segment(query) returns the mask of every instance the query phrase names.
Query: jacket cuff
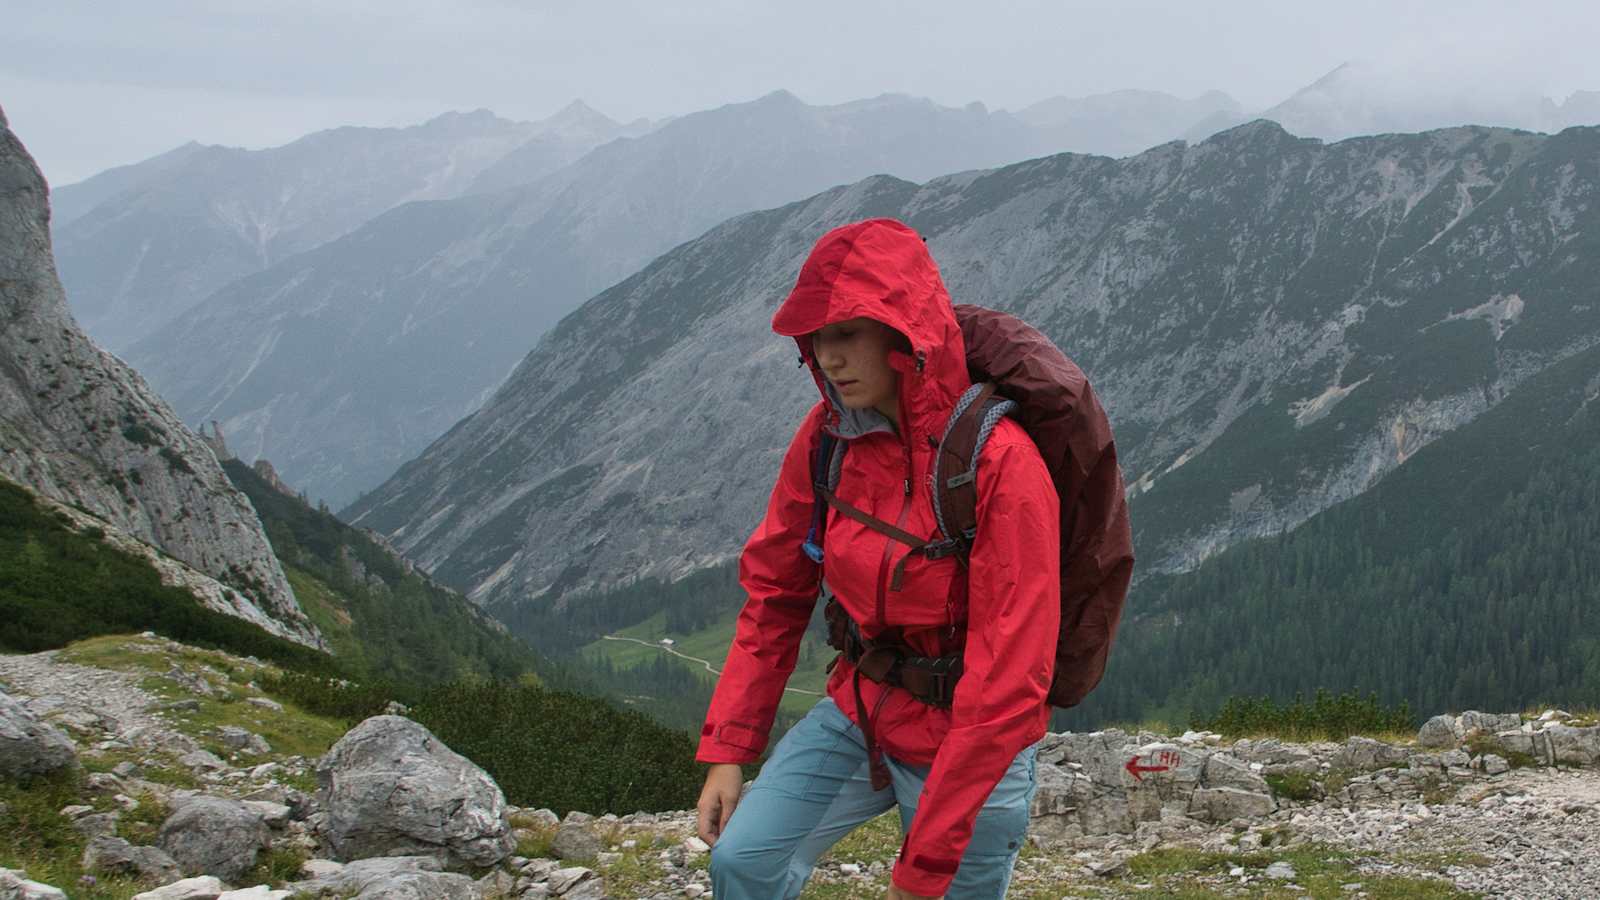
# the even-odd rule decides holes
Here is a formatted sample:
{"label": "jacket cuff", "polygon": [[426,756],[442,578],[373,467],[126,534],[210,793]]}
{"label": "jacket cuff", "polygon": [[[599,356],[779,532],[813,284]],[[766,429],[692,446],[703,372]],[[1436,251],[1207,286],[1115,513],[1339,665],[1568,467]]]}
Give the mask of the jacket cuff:
{"label": "jacket cuff", "polygon": [[749,726],[736,722],[725,722],[718,725],[708,722],[703,726],[695,760],[702,763],[732,763],[743,764],[756,762],[768,739]]}
{"label": "jacket cuff", "polygon": [[953,860],[934,859],[919,853],[913,853],[908,856],[904,845],[892,871],[891,880],[896,887],[921,896],[943,896],[947,891],[959,866],[959,859]]}

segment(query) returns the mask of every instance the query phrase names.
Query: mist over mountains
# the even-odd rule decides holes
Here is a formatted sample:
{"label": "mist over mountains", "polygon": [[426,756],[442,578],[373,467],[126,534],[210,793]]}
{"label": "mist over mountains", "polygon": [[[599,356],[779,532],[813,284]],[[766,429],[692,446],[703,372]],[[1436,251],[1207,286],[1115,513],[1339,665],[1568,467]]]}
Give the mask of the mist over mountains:
{"label": "mist over mountains", "polygon": [[[355,499],[483,401],[546,329],[587,299],[677,244],[738,213],[775,205],[882,171],[917,180],[1046,153],[1056,133],[977,105],[956,110],[896,94],[832,107],[814,107],[780,91],[755,101],[684,116],[639,137],[607,142],[572,164],[521,187],[401,206],[341,238],[225,286],[175,324],[126,349],[126,354],[191,421],[218,420],[241,456],[269,456],[288,481],[336,504]],[[1168,127],[1175,134],[1206,110],[1188,110]]]}
{"label": "mist over mountains", "polygon": [[409,129],[341,128],[313,134],[282,147],[257,151],[191,144],[145,162],[115,170],[60,190],[53,229],[63,280],[77,316],[98,340],[117,353],[168,325],[178,314],[224,285],[350,232],[380,213],[406,202],[456,196],[468,190],[482,172],[531,140],[546,150],[544,156],[510,159],[499,177],[509,181],[536,179],[622,131],[621,126],[590,116],[576,120],[571,110],[543,123],[515,123],[480,110],[470,113],[449,113]]}
{"label": "mist over mountains", "polygon": [[899,216],[925,235],[954,298],[1015,312],[1040,327],[1085,368],[1112,417],[1132,501],[1136,544],[1144,573],[1181,570],[1244,538],[1276,533],[1364,491],[1427,444],[1499,404],[1525,379],[1600,339],[1589,254],[1600,230],[1600,129],[1574,129],[1553,138],[1501,129],[1465,128],[1321,144],[1259,121],[1191,146],[1173,143],[1122,161],[1068,154],[916,184],[879,176],[781,208],[737,218],[670,252],[562,320],[487,404],[346,512],[353,520],[383,532],[435,574],[483,602],[516,604],[645,575],[670,578],[734,555],[759,513],[780,454],[816,389],[793,365],[793,346],[769,334],[767,322],[815,237],[838,223],[875,215]]}

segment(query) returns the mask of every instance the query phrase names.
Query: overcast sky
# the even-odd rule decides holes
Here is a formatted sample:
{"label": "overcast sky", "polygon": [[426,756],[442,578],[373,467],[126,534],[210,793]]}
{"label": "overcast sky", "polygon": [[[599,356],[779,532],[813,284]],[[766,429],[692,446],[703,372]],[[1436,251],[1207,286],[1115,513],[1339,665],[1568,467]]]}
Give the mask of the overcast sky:
{"label": "overcast sky", "polygon": [[256,148],[281,144],[312,131],[344,124],[413,125],[445,110],[487,107],[508,118],[541,119],[578,97],[616,120],[680,114],[789,89],[809,103],[834,103],[896,91],[952,105],[981,100],[992,108],[1017,109],[1050,96],[1079,96],[1125,88],[1153,89],[1189,97],[1210,89],[1224,90],[1253,112],[1273,105],[1345,61],[1375,63],[1405,82],[1515,88],[1563,99],[1575,89],[1600,90],[1600,2],[1563,0],[1514,5],[1498,0],[1300,2],[1279,0],[961,3],[856,0],[660,2],[465,0],[7,0],[0,37],[0,105],[53,184],[65,184],[192,140]]}

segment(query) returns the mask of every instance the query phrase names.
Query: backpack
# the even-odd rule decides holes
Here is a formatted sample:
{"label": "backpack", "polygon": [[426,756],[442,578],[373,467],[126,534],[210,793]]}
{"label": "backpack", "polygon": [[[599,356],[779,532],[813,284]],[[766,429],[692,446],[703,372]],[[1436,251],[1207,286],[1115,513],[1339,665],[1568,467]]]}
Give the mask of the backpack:
{"label": "backpack", "polygon": [[[1009,414],[1023,426],[1041,453],[1061,502],[1061,617],[1049,703],[1064,708],[1078,705],[1101,680],[1125,601],[1134,559],[1125,493],[1109,422],[1083,373],[1046,336],[1012,315],[963,303],[953,308],[964,337],[971,387],[957,402],[936,452],[932,501],[941,536],[927,542],[855,510],[833,497],[846,443],[824,431],[811,467],[815,501],[810,529],[802,549],[813,561],[821,563],[828,505],[914,548],[911,552],[934,558],[955,554],[964,566],[977,532],[976,460],[999,419]],[[845,614],[831,605],[830,618]],[[852,622],[844,626],[860,641]]]}

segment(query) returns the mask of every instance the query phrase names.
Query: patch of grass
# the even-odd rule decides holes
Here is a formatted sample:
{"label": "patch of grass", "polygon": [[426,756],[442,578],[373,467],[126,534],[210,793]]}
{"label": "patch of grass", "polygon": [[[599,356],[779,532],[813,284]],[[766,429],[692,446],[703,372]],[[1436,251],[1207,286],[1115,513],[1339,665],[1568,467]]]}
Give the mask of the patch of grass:
{"label": "patch of grass", "polygon": [[510,822],[515,830],[517,841],[516,855],[532,858],[553,858],[553,843],[559,826],[544,824],[528,815],[520,813],[511,817]]}
{"label": "patch of grass", "polygon": [[109,772],[118,764],[125,761],[135,762],[143,770],[143,780],[183,789],[198,789],[201,783],[189,770],[177,765],[168,766],[154,760],[147,761],[135,751],[111,750],[97,753],[91,751],[80,755],[80,760],[87,771],[96,772]]}
{"label": "patch of grass", "polygon": [[1443,874],[1450,868],[1486,868],[1494,865],[1495,861],[1480,853],[1461,850],[1455,851],[1441,851],[1411,852],[1396,854],[1392,860],[1412,866]]}
{"label": "patch of grass", "polygon": [[1195,718],[1191,724],[1195,729],[1212,731],[1230,737],[1273,736],[1293,741],[1340,740],[1356,735],[1391,737],[1398,734],[1409,736],[1415,733],[1415,719],[1406,701],[1392,707],[1381,704],[1375,693],[1364,697],[1353,691],[1336,695],[1319,689],[1309,701],[1297,695],[1293,701],[1280,704],[1269,697],[1232,697],[1210,718]]}
{"label": "patch of grass", "polygon": [[819,864],[826,862],[839,863],[852,862],[865,865],[875,861],[886,861],[891,859],[899,849],[903,839],[899,810],[892,809],[862,824],[843,838],[819,858]]}
{"label": "patch of grass", "polygon": [[[270,744],[274,755],[298,755],[310,758],[324,754],[348,728],[344,722],[303,711],[291,702],[279,712],[247,702],[254,694],[247,685],[281,676],[274,667],[232,657],[222,652],[170,644],[163,640],[123,636],[106,636],[78,642],[61,651],[60,659],[78,664],[122,671],[151,673],[141,680],[141,688],[165,700],[197,700],[199,709],[170,711],[168,723],[224,758],[233,754],[215,739],[222,726],[241,727],[258,734]],[[198,696],[165,675],[174,665],[208,682],[220,695],[213,697]],[[169,778],[181,779],[188,774],[168,774]],[[164,780],[152,770],[151,780]]]}
{"label": "patch of grass", "polygon": [[655,851],[642,844],[637,847],[622,851],[622,859],[596,869],[604,878],[607,895],[615,897],[642,897],[648,895],[648,889],[665,877],[665,871]]}
{"label": "patch of grass", "polygon": [[242,885],[270,884],[276,887],[297,879],[301,867],[309,857],[304,851],[292,848],[277,848],[264,851],[258,856],[257,863],[237,882]]}
{"label": "patch of grass", "polygon": [[1495,754],[1506,760],[1512,769],[1537,766],[1538,762],[1532,755],[1521,751],[1504,750],[1500,747],[1493,736],[1480,733],[1475,733],[1467,738],[1463,746],[1470,755],[1477,756],[1488,754]]}
{"label": "patch of grass", "polygon": [[93,883],[79,882],[84,875],[80,862],[86,840],[59,811],[65,806],[82,803],[83,774],[80,769],[0,783],[0,833],[6,837],[0,844],[0,867],[24,870],[30,879],[61,888],[80,900],[126,900],[149,887],[126,877],[96,877]]}
{"label": "patch of grass", "polygon": [[1129,859],[1129,873],[1118,886],[1117,896],[1219,897],[1240,895],[1237,882],[1223,877],[1237,866],[1258,877],[1274,862],[1285,862],[1293,867],[1297,876],[1290,882],[1255,881],[1242,889],[1247,896],[1268,898],[1297,897],[1331,898],[1348,896],[1341,885],[1359,882],[1366,896],[1388,900],[1429,900],[1473,896],[1442,880],[1362,873],[1358,867],[1359,860],[1346,851],[1320,844],[1255,853],[1217,853],[1187,848],[1160,848]]}
{"label": "patch of grass", "polygon": [[134,809],[123,812],[117,821],[116,831],[117,835],[136,845],[153,845],[160,828],[170,814],[170,807],[158,798],[148,793],[143,793],[136,797],[138,804]]}
{"label": "patch of grass", "polygon": [[1315,776],[1302,772],[1291,771],[1263,775],[1274,796],[1296,801],[1308,801],[1320,799],[1320,783]]}

